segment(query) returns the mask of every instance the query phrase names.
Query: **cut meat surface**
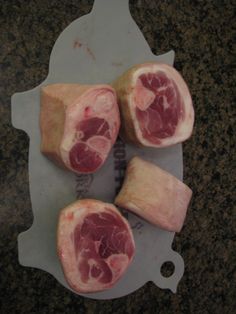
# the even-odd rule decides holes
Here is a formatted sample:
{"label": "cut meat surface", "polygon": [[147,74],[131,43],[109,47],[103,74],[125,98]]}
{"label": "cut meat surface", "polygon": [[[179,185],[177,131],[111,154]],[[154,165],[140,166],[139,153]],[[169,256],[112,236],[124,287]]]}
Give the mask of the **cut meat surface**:
{"label": "cut meat surface", "polygon": [[[140,124],[140,127],[143,137],[151,142],[159,144],[161,139],[173,136],[174,134],[179,120],[183,118],[184,114],[183,109],[183,104],[181,99],[179,93],[178,89],[175,83],[171,80],[169,80],[165,74],[161,72],[154,73],[142,74],[138,80],[142,83],[143,89],[151,91],[153,95],[155,95],[151,102],[147,98],[147,104],[151,103],[145,110],[141,109],[137,106],[136,111],[137,118]],[[138,89],[135,93],[140,93]]]}
{"label": "cut meat surface", "polygon": [[115,200],[115,204],[121,207],[131,211],[155,225],[156,225],[165,230],[179,232],[182,228],[185,218],[188,206],[191,199],[192,193],[191,189],[172,175],[158,167],[155,164],[145,161],[138,157],[134,157],[129,163],[127,167],[124,183],[120,191]]}
{"label": "cut meat surface", "polygon": [[80,139],[84,141],[94,136],[95,135],[99,135],[104,136],[109,139],[111,138],[110,134],[109,125],[107,121],[101,118],[92,118],[84,120],[83,120],[79,122],[76,129],[77,131],[80,135]]}
{"label": "cut meat surface", "polygon": [[70,165],[71,165],[73,169],[80,169],[78,170],[82,173],[92,172],[95,172],[97,168],[101,165],[103,161],[99,154],[96,150],[92,149],[86,144],[82,142],[78,142],[71,148],[69,156],[70,158]]}
{"label": "cut meat surface", "polygon": [[92,173],[99,169],[105,161],[117,137],[120,125],[120,120],[118,107],[115,92],[109,85],[96,85],[92,86],[75,84],[55,84],[43,87],[41,95],[41,114],[40,118],[41,134],[41,151],[47,156],[60,165],[77,173]]}
{"label": "cut meat surface", "polygon": [[61,211],[59,218],[57,243],[58,253],[66,279],[71,288],[77,292],[94,292],[104,290],[110,288],[120,279],[127,269],[133,258],[135,249],[134,241],[131,229],[127,221],[119,212],[114,205],[104,203],[100,201],[87,199],[78,201],[72,204]]}
{"label": "cut meat surface", "polygon": [[122,137],[129,141],[142,146],[165,147],[186,140],[192,133],[194,118],[194,112],[190,93],[186,84],[178,72],[172,67],[166,64],[152,63],[148,63],[135,66],[129,70],[116,80],[113,85],[117,92],[122,118]]}

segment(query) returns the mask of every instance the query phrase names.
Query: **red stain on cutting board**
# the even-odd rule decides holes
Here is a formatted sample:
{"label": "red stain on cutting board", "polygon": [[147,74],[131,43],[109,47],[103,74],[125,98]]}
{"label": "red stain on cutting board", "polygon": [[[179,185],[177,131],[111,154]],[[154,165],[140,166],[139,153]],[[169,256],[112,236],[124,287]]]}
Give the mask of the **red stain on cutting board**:
{"label": "red stain on cutting board", "polygon": [[76,39],[73,44],[73,47],[74,49],[82,47],[82,43],[77,39]]}
{"label": "red stain on cutting board", "polygon": [[73,49],[84,49],[86,53],[87,53],[89,57],[95,61],[96,59],[96,58],[93,52],[87,44],[83,44],[79,39],[75,39],[75,41],[73,43]]}
{"label": "red stain on cutting board", "polygon": [[94,60],[96,60],[95,56],[91,49],[86,45],[86,50],[89,56]]}

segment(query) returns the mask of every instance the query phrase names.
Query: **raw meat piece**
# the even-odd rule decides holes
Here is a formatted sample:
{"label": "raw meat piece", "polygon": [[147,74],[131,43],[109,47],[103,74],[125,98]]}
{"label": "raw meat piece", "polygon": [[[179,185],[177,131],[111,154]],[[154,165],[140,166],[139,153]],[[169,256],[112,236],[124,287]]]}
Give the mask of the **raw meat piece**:
{"label": "raw meat piece", "polygon": [[77,173],[92,173],[99,169],[105,161],[117,137],[120,125],[119,109],[117,104],[116,95],[112,87],[105,85],[90,85],[68,84],[54,84],[42,87],[41,98],[41,113],[40,117],[41,135],[41,151],[51,159],[60,165]]}
{"label": "raw meat piece", "polygon": [[138,157],[134,157],[129,163],[127,167],[125,178],[122,188],[115,200],[115,204],[131,211],[150,222],[164,229],[171,231],[179,232],[183,225],[185,218],[188,205],[192,196],[192,192],[190,188],[169,173],[161,169],[152,163],[145,161]]}
{"label": "raw meat piece", "polygon": [[135,246],[131,229],[127,221],[120,213],[114,205],[95,200],[87,199],[83,199],[75,202],[61,211],[59,218],[57,242],[58,253],[66,279],[69,285],[74,291],[84,293],[100,291],[110,288],[117,282],[126,271],[134,256]]}
{"label": "raw meat piece", "polygon": [[166,64],[154,63],[147,63],[134,66],[126,72],[113,83],[113,86],[116,90],[122,118],[121,131],[121,136],[126,140],[140,146],[165,147],[181,142],[189,138],[192,132],[194,120],[194,113],[191,96],[187,86],[180,74],[172,67]]}

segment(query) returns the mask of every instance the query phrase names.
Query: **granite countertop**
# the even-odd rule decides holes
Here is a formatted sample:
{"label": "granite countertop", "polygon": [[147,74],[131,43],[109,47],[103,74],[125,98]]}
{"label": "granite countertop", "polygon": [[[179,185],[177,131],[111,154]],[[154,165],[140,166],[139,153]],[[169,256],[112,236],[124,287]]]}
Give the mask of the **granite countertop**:
{"label": "granite countertop", "polygon": [[172,49],[176,52],[175,66],[187,81],[192,94],[196,116],[196,120],[192,137],[183,144],[184,160],[184,180],[193,190],[193,199],[189,208],[186,222],[182,232],[175,237],[173,248],[181,254],[185,262],[185,273],[179,284],[177,294],[173,294],[168,290],[161,290],[150,282],[129,296],[109,301],[96,301],[77,296],[67,290],[46,272],[31,268],[24,268],[18,264],[17,235],[31,226],[33,220],[28,183],[28,157],[29,139],[23,131],[15,129],[11,126],[10,98],[13,93],[28,90],[36,86],[46,78],[50,52],[56,39],[63,29],[75,19],[89,12],[94,1],[77,0],[63,1],[54,0],[48,1],[31,1],[2,1],[0,19],[1,37],[0,60],[0,185],[0,313],[169,313],[235,313],[236,305],[236,240],[235,189],[235,157],[233,153],[235,146],[235,105],[232,100],[235,89],[235,76],[233,72],[233,25],[235,21],[233,14],[233,1],[164,1],[130,0],[131,13],[146,38],[154,53],[161,54]]}

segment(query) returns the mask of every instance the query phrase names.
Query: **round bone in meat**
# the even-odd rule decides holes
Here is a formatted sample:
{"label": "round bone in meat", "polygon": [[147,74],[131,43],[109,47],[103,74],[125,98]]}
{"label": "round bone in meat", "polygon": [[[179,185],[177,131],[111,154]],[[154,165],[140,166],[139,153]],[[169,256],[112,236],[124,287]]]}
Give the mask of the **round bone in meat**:
{"label": "round bone in meat", "polygon": [[41,138],[41,151],[48,157],[62,166],[76,173],[92,173],[99,169],[105,161],[118,135],[120,124],[120,117],[115,92],[111,86],[107,85],[90,85],[68,84],[54,84],[43,87],[41,93],[41,111],[40,116]]}

